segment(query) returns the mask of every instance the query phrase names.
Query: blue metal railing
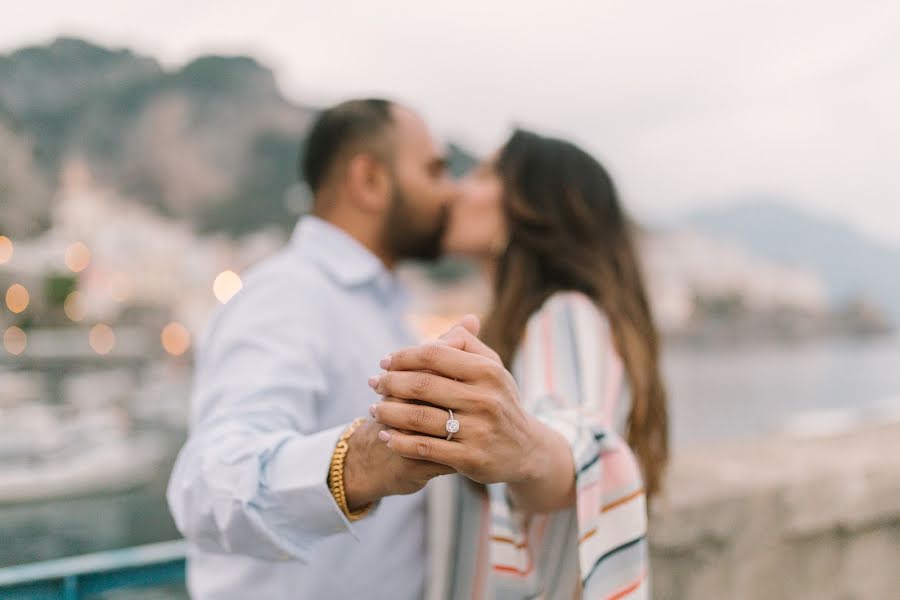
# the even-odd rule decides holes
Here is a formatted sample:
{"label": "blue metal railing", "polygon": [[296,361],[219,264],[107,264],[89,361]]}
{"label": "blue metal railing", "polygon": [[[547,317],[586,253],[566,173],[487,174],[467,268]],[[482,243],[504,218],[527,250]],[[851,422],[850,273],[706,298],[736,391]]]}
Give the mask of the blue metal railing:
{"label": "blue metal railing", "polygon": [[27,564],[0,569],[0,600],[82,600],[107,591],[124,588],[149,587],[183,583],[185,579],[186,542],[178,540],[36,563]]}

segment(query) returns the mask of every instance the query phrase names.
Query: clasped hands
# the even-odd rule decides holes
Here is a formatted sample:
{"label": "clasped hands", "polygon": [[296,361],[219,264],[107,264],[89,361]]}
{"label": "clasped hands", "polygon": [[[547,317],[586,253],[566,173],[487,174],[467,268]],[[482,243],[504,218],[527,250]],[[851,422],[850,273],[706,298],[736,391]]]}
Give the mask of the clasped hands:
{"label": "clasped hands", "polygon": [[[477,338],[478,319],[470,315],[438,340],[398,351],[383,359],[380,366],[385,372],[368,380],[370,385],[384,400],[371,406],[370,411],[376,422],[387,427],[379,433],[379,439],[400,456],[444,465],[479,483],[520,482],[532,476],[535,445],[534,419],[520,405],[516,383],[495,352]],[[459,431],[448,441],[446,426],[450,409],[459,423]]]}
{"label": "clasped hands", "polygon": [[[381,362],[382,373],[369,379],[369,384],[383,399],[369,407],[373,419],[351,437],[345,481],[349,503],[354,509],[387,495],[412,493],[422,488],[433,477],[456,472],[480,483],[502,482],[527,485],[529,481],[540,478],[547,469],[546,450],[542,445],[542,425],[520,405],[517,384],[495,352],[477,338],[479,323],[476,317],[468,316],[435,341],[393,352]],[[448,408],[460,423],[459,431],[447,441]]]}

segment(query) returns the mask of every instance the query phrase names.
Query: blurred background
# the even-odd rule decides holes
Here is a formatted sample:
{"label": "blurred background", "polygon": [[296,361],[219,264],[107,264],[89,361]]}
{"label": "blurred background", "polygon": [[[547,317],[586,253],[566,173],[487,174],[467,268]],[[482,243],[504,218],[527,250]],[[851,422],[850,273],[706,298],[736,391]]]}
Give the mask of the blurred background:
{"label": "blurred background", "polygon": [[[447,143],[456,175],[501,143],[515,124],[571,138],[591,151],[610,169],[637,224],[654,311],[666,338],[664,365],[670,392],[674,461],[669,499],[654,514],[658,598],[887,598],[899,588],[900,550],[900,383],[900,4],[892,1],[608,2],[324,2],[83,1],[78,3],[20,3],[3,6],[0,41],[0,568],[178,538],[163,499],[168,471],[186,433],[193,347],[211,310],[241,289],[241,272],[280,247],[310,200],[295,171],[301,141],[318,108],[349,97],[380,94],[418,108]],[[471,266],[447,259],[438,265],[409,265],[401,273],[414,291],[413,322],[424,335],[438,334],[460,313],[483,311],[488,295]],[[155,597],[181,597],[176,586]]]}

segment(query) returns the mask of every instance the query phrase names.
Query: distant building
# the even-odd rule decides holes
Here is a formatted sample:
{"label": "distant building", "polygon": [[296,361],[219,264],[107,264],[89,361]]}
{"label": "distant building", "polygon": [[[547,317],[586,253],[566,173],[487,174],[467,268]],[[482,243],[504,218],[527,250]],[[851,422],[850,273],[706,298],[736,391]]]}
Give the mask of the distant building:
{"label": "distant building", "polygon": [[773,313],[786,311],[808,315],[813,318],[823,318],[829,311],[828,296],[823,282],[813,273],[804,269],[773,263],[751,255],[740,246],[717,240],[689,230],[673,230],[646,234],[641,241],[650,296],[658,322],[663,330],[671,332],[681,331],[690,327],[699,305],[705,301],[726,301],[730,299],[748,313]]}
{"label": "distant building", "polygon": [[36,239],[17,241],[15,258],[9,268],[33,278],[52,273],[67,273],[76,277],[82,318],[87,321],[116,321],[127,311],[141,308],[162,313],[183,322],[193,329],[200,328],[216,302],[212,287],[217,275],[226,270],[240,271],[276,250],[284,241],[280,233],[263,232],[235,241],[226,236],[200,236],[194,232],[189,222],[167,218],[96,184],[86,163],[71,160],[64,167],[53,209],[50,229]]}

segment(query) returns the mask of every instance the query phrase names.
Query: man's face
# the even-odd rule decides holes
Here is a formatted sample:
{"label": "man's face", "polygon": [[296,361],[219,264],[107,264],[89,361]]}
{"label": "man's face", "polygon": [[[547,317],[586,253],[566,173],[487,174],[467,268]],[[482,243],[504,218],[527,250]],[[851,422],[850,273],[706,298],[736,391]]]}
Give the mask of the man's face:
{"label": "man's face", "polygon": [[431,135],[425,123],[418,115],[403,107],[394,107],[395,129],[393,171],[393,192],[390,207],[384,225],[384,242],[389,252],[397,259],[409,259],[432,260],[440,257],[442,240],[447,223],[449,206],[458,194],[457,184],[449,175],[443,151]]}

